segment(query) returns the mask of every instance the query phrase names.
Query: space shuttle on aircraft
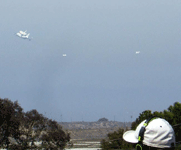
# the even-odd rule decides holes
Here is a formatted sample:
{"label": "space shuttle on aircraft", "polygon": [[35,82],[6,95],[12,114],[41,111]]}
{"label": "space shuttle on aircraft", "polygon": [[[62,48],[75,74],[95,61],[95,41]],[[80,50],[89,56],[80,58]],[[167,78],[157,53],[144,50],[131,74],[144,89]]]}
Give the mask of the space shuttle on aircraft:
{"label": "space shuttle on aircraft", "polygon": [[27,30],[25,31],[19,31],[19,32],[21,35],[26,36],[27,35],[26,31],[27,32]]}
{"label": "space shuttle on aircraft", "polygon": [[28,39],[31,40],[29,37],[30,33],[26,33],[27,31],[28,30],[24,31],[20,31],[17,33],[16,34],[17,36],[24,39]]}

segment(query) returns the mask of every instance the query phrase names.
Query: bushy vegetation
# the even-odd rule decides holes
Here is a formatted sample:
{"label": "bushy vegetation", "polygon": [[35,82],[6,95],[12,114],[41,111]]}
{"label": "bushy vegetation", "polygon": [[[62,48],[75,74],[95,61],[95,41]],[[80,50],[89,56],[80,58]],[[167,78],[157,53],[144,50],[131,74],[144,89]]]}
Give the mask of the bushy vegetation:
{"label": "bushy vegetation", "polygon": [[27,112],[23,112],[23,110],[17,101],[13,102],[8,99],[0,99],[0,121],[1,119],[0,126],[0,144],[1,148],[14,149],[18,150],[35,149],[43,149],[41,148],[50,149],[54,149],[59,150],[57,149],[62,149],[65,147],[66,143],[70,141],[70,134],[62,130],[62,128],[57,122],[47,118],[41,114],[39,114],[37,110],[32,110]]}
{"label": "bushy vegetation", "polygon": [[[133,122],[132,123],[131,129],[134,130],[135,130],[138,125],[144,120],[150,118],[148,117],[154,116],[158,117],[163,118],[169,122],[172,126],[174,129],[177,143],[179,141],[181,141],[181,136],[178,135],[181,135],[181,103],[177,102],[175,102],[174,105],[169,106],[167,110],[165,110],[162,112],[158,112],[156,111],[152,113],[150,110],[146,110],[139,114],[139,117]],[[124,129],[120,129],[116,132],[110,133],[107,135],[107,139],[103,139],[101,142],[101,147],[103,150],[116,149],[131,149],[132,147],[132,145],[128,143],[125,143],[122,137],[123,133],[125,132]],[[181,149],[178,147],[181,147],[180,145],[177,145],[177,149]]]}
{"label": "bushy vegetation", "polygon": [[108,138],[107,139],[103,139],[101,142],[101,147],[103,150],[114,149],[124,149],[122,148],[127,149],[133,148],[131,147],[133,146],[123,140],[122,136],[125,131],[123,130],[125,129],[121,129],[121,128],[119,129],[118,130],[111,133],[108,133],[107,137],[108,135]]}
{"label": "bushy vegetation", "polygon": [[106,118],[101,118],[96,122],[105,122],[110,121]]}

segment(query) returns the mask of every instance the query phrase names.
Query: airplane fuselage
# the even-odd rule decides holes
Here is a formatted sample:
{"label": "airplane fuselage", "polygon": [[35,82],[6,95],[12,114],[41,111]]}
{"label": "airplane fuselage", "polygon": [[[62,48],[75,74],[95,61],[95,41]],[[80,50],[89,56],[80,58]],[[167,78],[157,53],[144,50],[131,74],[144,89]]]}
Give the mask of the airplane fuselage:
{"label": "airplane fuselage", "polygon": [[27,36],[22,35],[24,36],[20,36],[23,38],[28,39],[30,34],[25,35]]}

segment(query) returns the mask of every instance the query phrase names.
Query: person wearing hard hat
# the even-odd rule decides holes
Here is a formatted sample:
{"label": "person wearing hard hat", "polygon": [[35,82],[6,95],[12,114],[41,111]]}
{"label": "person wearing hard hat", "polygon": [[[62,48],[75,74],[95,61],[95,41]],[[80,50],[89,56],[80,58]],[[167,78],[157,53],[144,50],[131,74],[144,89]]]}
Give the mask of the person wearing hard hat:
{"label": "person wearing hard hat", "polygon": [[136,130],[134,130],[126,131],[123,135],[123,139],[128,142],[131,143],[135,144],[137,146],[135,146],[137,150],[147,150],[166,149],[174,149],[175,147],[175,135],[174,131],[172,127],[166,120],[161,118],[152,117],[148,119],[143,121],[137,126]]}

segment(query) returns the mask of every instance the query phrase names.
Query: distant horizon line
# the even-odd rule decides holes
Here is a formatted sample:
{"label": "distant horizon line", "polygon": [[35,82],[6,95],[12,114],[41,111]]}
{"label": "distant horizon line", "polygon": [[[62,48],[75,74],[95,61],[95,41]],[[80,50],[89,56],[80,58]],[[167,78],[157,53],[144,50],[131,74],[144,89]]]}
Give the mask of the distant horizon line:
{"label": "distant horizon line", "polygon": [[128,123],[132,123],[134,121],[111,121],[113,120],[109,121],[110,120],[106,121],[58,121],[56,122],[63,123],[69,123],[82,122],[115,122]]}

